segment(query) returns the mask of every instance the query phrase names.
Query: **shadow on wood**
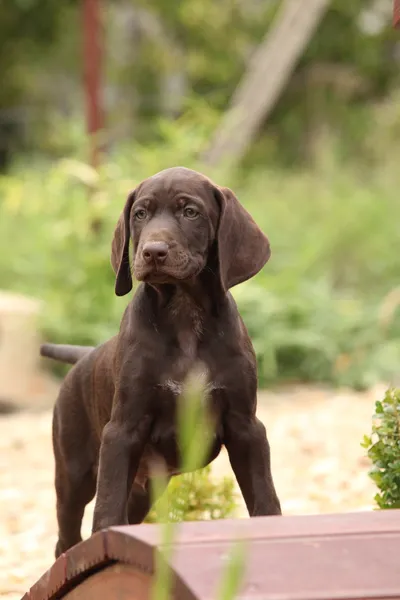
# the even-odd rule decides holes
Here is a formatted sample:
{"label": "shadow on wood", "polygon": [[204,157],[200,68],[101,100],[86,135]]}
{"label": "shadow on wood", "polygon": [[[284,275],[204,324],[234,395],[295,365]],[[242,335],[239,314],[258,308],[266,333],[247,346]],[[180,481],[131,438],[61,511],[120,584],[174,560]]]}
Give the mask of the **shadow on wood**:
{"label": "shadow on wood", "polygon": [[[400,511],[391,511],[311,516],[266,517],[250,519],[184,523],[179,528],[172,559],[174,578],[174,600],[214,600],[232,543],[238,539],[245,539],[248,551],[244,579],[239,598],[302,600],[337,599],[400,599]],[[95,535],[73,548],[58,559],[25,596],[22,600],[53,600],[60,598],[71,600],[91,600],[102,598],[109,600],[144,600],[150,598],[155,556],[160,541],[160,528],[154,524],[113,528]]]}

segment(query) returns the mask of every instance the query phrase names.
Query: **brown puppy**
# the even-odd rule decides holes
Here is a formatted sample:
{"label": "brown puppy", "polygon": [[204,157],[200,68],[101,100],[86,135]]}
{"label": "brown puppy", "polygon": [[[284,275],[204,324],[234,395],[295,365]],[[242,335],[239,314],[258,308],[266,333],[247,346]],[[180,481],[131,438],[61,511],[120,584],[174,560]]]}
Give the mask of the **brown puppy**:
{"label": "brown puppy", "polygon": [[145,180],[129,195],[114,234],[111,260],[116,276],[116,295],[123,296],[132,290],[129,250],[130,239],[133,247],[132,272],[141,283],[125,311],[118,335],[97,348],[42,346],[43,355],[76,364],[65,378],[54,410],[53,441],[56,465],[55,478],[59,532],[56,556],[81,540],[81,522],[86,504],[97,494],[92,532],[111,526],[142,522],[150,508],[150,463],[155,457],[164,460],[170,477],[179,473],[179,452],[177,446],[176,402],[188,374],[200,364],[207,377],[208,404],[217,424],[208,463],[212,461],[225,445],[250,516],[282,514],[271,475],[269,447],[264,426],[256,417],[257,372],[254,350],[229,289],[255,275],[269,259],[270,249],[268,240],[229,189],[218,187],[202,174],[183,168],[171,168]]}

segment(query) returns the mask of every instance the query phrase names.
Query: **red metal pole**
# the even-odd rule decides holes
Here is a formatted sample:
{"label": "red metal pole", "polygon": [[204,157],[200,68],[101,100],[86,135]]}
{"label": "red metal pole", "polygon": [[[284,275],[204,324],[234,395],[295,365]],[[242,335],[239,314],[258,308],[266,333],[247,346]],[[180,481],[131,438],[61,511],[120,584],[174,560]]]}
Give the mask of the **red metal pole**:
{"label": "red metal pole", "polygon": [[393,19],[393,23],[395,28],[400,28],[400,0],[394,0]]}
{"label": "red metal pole", "polygon": [[95,169],[98,165],[99,155],[98,132],[103,128],[103,116],[101,104],[101,74],[102,58],[101,35],[101,25],[100,4],[99,0],[83,0],[83,40],[84,62],[84,78],[86,111],[87,131],[89,136],[90,150],[90,156],[91,164]]}

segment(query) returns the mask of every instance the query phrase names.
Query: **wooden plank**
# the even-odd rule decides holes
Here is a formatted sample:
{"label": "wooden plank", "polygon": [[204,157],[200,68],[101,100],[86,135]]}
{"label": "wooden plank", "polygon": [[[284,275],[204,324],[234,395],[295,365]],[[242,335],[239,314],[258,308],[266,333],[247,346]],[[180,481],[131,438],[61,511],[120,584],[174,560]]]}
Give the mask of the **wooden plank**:
{"label": "wooden plank", "polygon": [[[180,524],[172,555],[174,600],[215,600],[215,596],[232,544],[239,539],[244,540],[246,547],[246,561],[245,576],[239,598],[266,600],[355,600],[400,599],[400,511],[393,510],[349,514],[290,517],[270,517]],[[112,528],[81,543],[61,557],[53,566],[31,589],[28,595],[29,600],[55,600],[66,596],[70,600],[92,600],[100,589],[113,591],[107,597],[118,597],[135,600],[146,598],[146,587],[154,576],[155,559],[161,539],[161,528],[152,524]],[[112,564],[118,564],[120,569],[109,569]],[[133,593],[129,597],[129,584]]]}
{"label": "wooden plank", "polygon": [[254,55],[247,71],[244,75],[232,98],[231,105],[223,116],[212,143],[204,158],[206,164],[213,165],[220,163],[227,163],[231,165],[240,161],[260,127],[274,107],[296,65],[330,4],[330,0],[284,0],[275,21]]}
{"label": "wooden plank", "polygon": [[86,111],[87,129],[91,152],[90,161],[92,167],[97,168],[99,159],[99,146],[97,136],[99,132],[103,127],[103,114],[101,100],[101,87],[102,59],[101,12],[102,8],[99,0],[83,0],[82,8],[83,26],[83,56]]}

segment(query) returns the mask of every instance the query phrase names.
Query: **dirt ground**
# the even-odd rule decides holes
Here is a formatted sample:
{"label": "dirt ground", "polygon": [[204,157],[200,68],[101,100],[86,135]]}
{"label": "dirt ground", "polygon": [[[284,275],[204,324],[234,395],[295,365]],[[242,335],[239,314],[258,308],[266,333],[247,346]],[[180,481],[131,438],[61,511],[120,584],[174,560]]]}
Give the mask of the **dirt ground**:
{"label": "dirt ground", "polygon": [[[284,513],[295,514],[339,512],[372,509],[375,490],[367,475],[369,464],[360,445],[363,434],[369,432],[375,400],[383,396],[383,386],[362,394],[303,387],[282,389],[272,392],[261,392],[259,398],[259,416],[267,427],[272,453],[273,474]],[[0,598],[18,600],[52,563],[56,531],[53,482],[53,459],[51,447],[51,409],[49,405],[45,409],[0,416]],[[230,473],[229,461],[223,452],[214,464],[215,476]],[[90,506],[85,517],[83,533],[88,536],[93,506]],[[237,516],[246,517],[242,502]]]}

